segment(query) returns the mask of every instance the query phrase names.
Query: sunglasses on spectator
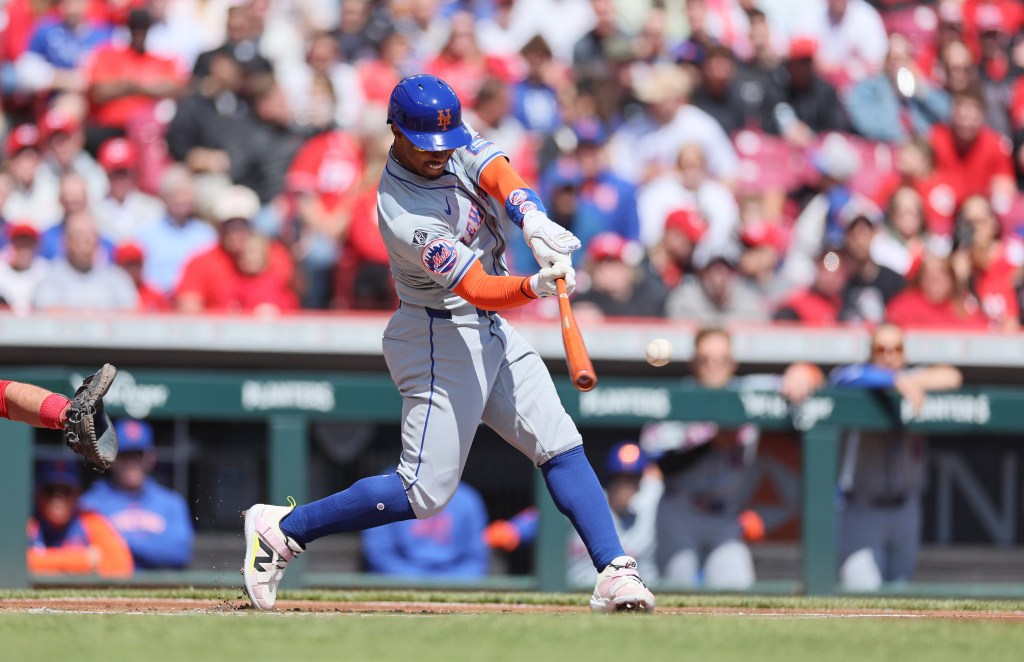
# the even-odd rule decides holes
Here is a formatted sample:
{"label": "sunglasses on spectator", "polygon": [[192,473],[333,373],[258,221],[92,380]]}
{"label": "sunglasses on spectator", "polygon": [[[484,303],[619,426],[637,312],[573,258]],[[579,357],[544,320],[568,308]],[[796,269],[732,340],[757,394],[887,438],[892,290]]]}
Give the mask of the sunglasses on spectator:
{"label": "sunglasses on spectator", "polygon": [[901,354],[904,352],[904,348],[903,344],[889,345],[883,345],[877,344],[872,346],[872,352],[875,354],[886,354],[890,353]]}

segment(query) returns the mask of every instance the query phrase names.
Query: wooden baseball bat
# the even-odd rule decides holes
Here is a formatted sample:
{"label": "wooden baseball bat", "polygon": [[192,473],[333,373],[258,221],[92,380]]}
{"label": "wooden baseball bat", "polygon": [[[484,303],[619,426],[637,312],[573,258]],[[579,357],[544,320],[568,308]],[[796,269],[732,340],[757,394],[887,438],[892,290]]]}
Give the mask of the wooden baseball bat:
{"label": "wooden baseball bat", "polygon": [[597,377],[574,316],[568,296],[564,279],[558,277],[555,281],[557,287],[563,344],[565,348],[567,364],[571,380],[575,388],[581,391],[588,391],[594,388],[597,382]]}

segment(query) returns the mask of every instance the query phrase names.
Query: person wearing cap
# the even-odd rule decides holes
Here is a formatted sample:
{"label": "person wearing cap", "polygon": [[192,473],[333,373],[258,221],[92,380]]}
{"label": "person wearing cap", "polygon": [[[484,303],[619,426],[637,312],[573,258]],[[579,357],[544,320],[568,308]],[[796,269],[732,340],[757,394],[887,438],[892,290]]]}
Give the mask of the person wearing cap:
{"label": "person wearing cap", "polygon": [[846,282],[845,265],[833,250],[825,250],[819,256],[814,279],[810,285],[796,289],[783,299],[773,313],[773,320],[784,322],[796,322],[808,326],[828,326],[837,324],[843,305],[842,295]]}
{"label": "person wearing cap", "polygon": [[671,169],[677,162],[682,146],[689,143],[699,144],[704,152],[710,177],[724,181],[733,181],[738,177],[739,160],[731,141],[719,123],[704,111],[688,102],[694,84],[691,76],[675,64],[659,63],[651,66],[634,77],[633,92],[643,106],[645,112],[635,113],[616,130],[609,143],[609,162],[616,174],[631,182],[641,185]]}
{"label": "person wearing cap", "polygon": [[588,245],[582,267],[583,272],[589,277],[586,287],[580,287],[574,298],[574,306],[579,314],[593,310],[603,316],[622,317],[663,317],[667,290],[661,281],[652,270],[639,244],[612,232],[605,232],[595,235]]}
{"label": "person wearing cap", "polygon": [[772,111],[779,134],[798,148],[808,148],[817,134],[832,131],[847,131],[849,125],[836,89],[833,85],[815,72],[815,59],[819,44],[812,36],[796,35],[790,41],[785,62],[772,74],[771,95]]}
{"label": "person wearing cap", "polygon": [[4,152],[7,173],[11,176],[12,186],[3,204],[2,217],[22,219],[41,231],[53,224],[60,216],[61,212],[58,200],[58,179],[41,167],[39,129],[33,124],[22,124],[9,127],[4,143]]}
{"label": "person wearing cap", "polygon": [[649,251],[651,265],[661,278],[665,286],[671,290],[676,288],[684,277],[695,273],[693,261],[696,248],[706,233],[707,225],[696,210],[684,206],[670,212],[665,219],[663,232],[660,239]]}
{"label": "person wearing cap", "polygon": [[81,499],[82,506],[106,517],[127,543],[137,569],[183,569],[191,562],[194,542],[194,531],[188,505],[182,495],[164,486],[152,476],[157,460],[153,428],[147,421],[133,419],[120,419],[115,425],[119,443],[119,453],[107,476],[94,482]]}
{"label": "person wearing cap", "polygon": [[[640,227],[636,186],[620,177],[608,166],[606,145],[607,135],[602,123],[597,118],[586,118],[576,123],[573,128],[575,147],[566,159],[578,168],[579,182],[575,213],[569,228],[580,240],[584,248],[597,235],[606,232],[612,232],[628,240],[639,240]],[[546,193],[554,188],[552,180],[560,177],[559,169],[566,169],[565,165],[556,162],[542,180],[542,191]],[[574,261],[578,265],[582,258],[582,252]]]}
{"label": "person wearing cap", "polygon": [[789,292],[791,286],[778,274],[778,268],[788,246],[788,236],[781,223],[755,218],[745,221],[739,234],[741,247],[737,265],[739,274],[752,284],[764,299],[773,304]]}
{"label": "person wearing cap", "polygon": [[85,135],[80,119],[68,110],[55,106],[46,111],[39,124],[43,154],[43,168],[58,179],[69,173],[75,173],[83,177],[87,184],[89,200],[94,204],[106,196],[109,186],[107,174],[97,161],[84,149]]}
{"label": "person wearing cap", "polygon": [[86,133],[90,149],[96,149],[105,139],[123,134],[132,120],[152,114],[158,102],[165,99],[175,99],[184,92],[185,84],[176,61],[148,53],[146,49],[146,36],[153,19],[146,9],[133,9],[128,16],[129,41],[126,45],[112,44],[99,47],[89,62],[85,73],[90,104]]}
{"label": "person wearing cap", "polygon": [[138,311],[143,312],[165,312],[171,310],[171,303],[168,296],[154,288],[144,280],[143,274],[145,261],[145,252],[137,243],[129,241],[118,246],[115,251],[113,262],[127,273],[135,285],[139,299]]}
{"label": "person wearing cap", "polygon": [[110,41],[112,34],[111,26],[105,22],[93,21],[88,18],[89,0],[59,0],[56,4],[56,14],[39,18],[26,49],[16,61],[15,70],[19,86],[34,92],[65,92],[79,94],[83,91],[82,68],[89,57],[96,49]]}
{"label": "person wearing cap", "polygon": [[885,308],[889,301],[905,287],[905,278],[889,268],[878,264],[872,256],[871,247],[884,221],[881,211],[868,200],[857,195],[840,212],[839,221],[844,233],[844,240],[838,255],[848,276],[843,292],[843,307],[839,317],[843,322],[880,323],[884,318]]}
{"label": "person wearing cap", "polygon": [[100,147],[98,154],[99,163],[109,180],[109,192],[95,204],[102,232],[114,242],[122,242],[136,235],[140,228],[157,221],[166,212],[161,201],[141,191],[138,184],[138,153],[134,144],[127,139],[118,137],[107,140]]}
{"label": "person wearing cap", "polygon": [[132,555],[125,541],[106,517],[81,505],[80,498],[82,485],[77,461],[63,459],[42,461],[37,473],[33,513],[27,525],[29,546],[26,557],[29,573],[41,575],[70,575],[95,574],[105,578],[122,578],[131,576],[135,570]]}
{"label": "person wearing cap", "polygon": [[764,321],[768,319],[766,304],[755,289],[737,274],[737,253],[716,251],[708,254],[697,263],[696,275],[685,277],[680,285],[670,293],[666,305],[666,314],[669,318],[690,320],[700,324],[718,326],[737,321]]}
{"label": "person wearing cap", "polygon": [[69,215],[63,225],[66,254],[63,258],[54,259],[49,270],[37,287],[34,298],[34,308],[41,310],[135,310],[138,305],[138,296],[135,287],[130,278],[121,268],[108,262],[102,257],[99,233],[94,219],[88,211],[78,211]]}
{"label": "person wearing cap", "polygon": [[210,249],[217,243],[217,231],[197,216],[195,182],[192,173],[182,164],[170,164],[161,175],[159,191],[164,212],[153,222],[144,225],[137,230],[131,241],[140,247],[146,258],[143,267],[143,278],[146,283],[162,295],[170,296],[180,278],[186,262],[194,256]]}
{"label": "person wearing cap", "polygon": [[289,252],[275,240],[266,247],[266,265],[262,272],[252,276],[244,263],[247,249],[252,247],[250,240],[255,232],[253,222],[260,210],[259,198],[253,190],[235,184],[217,195],[212,210],[213,220],[218,227],[219,241],[217,245],[192,257],[186,262],[174,295],[177,311],[194,313],[204,311],[227,312],[252,312],[262,304],[273,304],[286,310],[297,308],[297,299],[292,288],[294,268]]}
{"label": "person wearing cap", "polygon": [[[749,588],[755,580],[755,569],[748,541],[759,541],[767,530],[781,524],[800,507],[797,490],[779,495],[787,506],[771,513],[752,510],[748,503],[760,436],[759,427],[748,423],[728,430],[711,421],[664,421],[645,424],[640,433],[639,446],[658,465],[664,477],[664,493],[657,506],[655,557],[662,581],[682,589],[702,585],[708,588],[739,590]],[[683,382],[686,387],[733,391],[760,390],[780,392],[790,403],[801,403],[825,382],[819,368],[803,362],[790,365],[782,375],[746,375],[738,378],[731,334],[718,327],[703,327],[695,334],[689,376]]]}
{"label": "person wearing cap", "polygon": [[39,232],[30,224],[21,222],[7,222],[4,230],[8,243],[0,253],[0,299],[14,314],[23,315],[30,313],[36,289],[45,276],[50,264],[38,255]]}
{"label": "person wearing cap", "polygon": [[914,60],[910,41],[904,35],[894,34],[890,37],[888,52],[883,70],[856,83],[844,97],[845,107],[852,126],[856,132],[867,139],[901,144],[912,138],[928,135],[933,124],[948,121],[950,101],[947,92],[932,84],[922,73]]}

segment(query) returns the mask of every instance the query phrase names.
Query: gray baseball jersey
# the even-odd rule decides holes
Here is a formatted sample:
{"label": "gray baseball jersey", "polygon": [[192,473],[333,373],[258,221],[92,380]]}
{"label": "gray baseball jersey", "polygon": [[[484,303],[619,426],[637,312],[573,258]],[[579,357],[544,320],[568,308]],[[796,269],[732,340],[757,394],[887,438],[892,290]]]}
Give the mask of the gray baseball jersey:
{"label": "gray baseball jersey", "polygon": [[398,468],[415,514],[422,519],[442,510],[457,488],[479,422],[486,424],[538,465],[582,443],[580,434],[562,407],[550,375],[536,351],[498,314],[478,310],[452,291],[475,260],[479,260],[485,271],[493,275],[507,274],[503,253],[506,244],[499,225],[505,209],[479,188],[479,174],[489,161],[504,155],[492,144],[480,138],[454,152],[441,177],[432,181],[410,172],[389,156],[378,190],[379,228],[388,251],[401,305],[389,322],[383,337],[384,356],[393,379],[403,397],[402,452]]}

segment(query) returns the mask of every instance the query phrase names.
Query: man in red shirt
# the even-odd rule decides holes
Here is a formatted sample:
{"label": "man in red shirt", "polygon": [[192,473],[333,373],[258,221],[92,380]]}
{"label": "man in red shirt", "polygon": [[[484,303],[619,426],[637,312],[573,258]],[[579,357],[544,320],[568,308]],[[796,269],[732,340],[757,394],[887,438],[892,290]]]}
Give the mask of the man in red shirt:
{"label": "man in red shirt", "polygon": [[985,101],[977,91],[963,91],[953,97],[950,125],[936,124],[929,140],[934,153],[937,174],[953,186],[957,196],[957,205],[970,196],[977,194],[990,196],[997,205],[1008,207],[1015,194],[1014,170],[1009,142],[993,130],[985,126]]}
{"label": "man in red shirt", "polygon": [[130,13],[127,25],[131,36],[128,46],[112,44],[99,48],[86,66],[90,104],[90,145],[96,146],[106,138],[122,134],[132,118],[150,116],[159,101],[180,96],[186,88],[178,62],[146,53],[145,41],[153,20],[147,10],[137,9]]}
{"label": "man in red shirt", "polygon": [[177,309],[182,312],[273,312],[294,310],[299,306],[292,287],[294,268],[288,252],[277,242],[267,242],[253,231],[252,220],[261,212],[258,196],[250,189],[236,184],[217,196],[213,208],[214,221],[218,224],[220,239],[218,245],[194,257],[187,262],[175,295]]}
{"label": "man in red shirt", "polygon": [[1017,238],[1001,239],[1001,227],[987,198],[981,195],[969,197],[963,204],[957,224],[957,235],[952,262],[955,273],[960,285],[971,289],[980,303],[984,313],[991,322],[994,328],[1009,331],[1017,331],[1020,312],[1015,290],[1016,276],[1024,262],[1024,247]]}

